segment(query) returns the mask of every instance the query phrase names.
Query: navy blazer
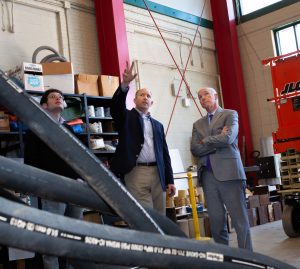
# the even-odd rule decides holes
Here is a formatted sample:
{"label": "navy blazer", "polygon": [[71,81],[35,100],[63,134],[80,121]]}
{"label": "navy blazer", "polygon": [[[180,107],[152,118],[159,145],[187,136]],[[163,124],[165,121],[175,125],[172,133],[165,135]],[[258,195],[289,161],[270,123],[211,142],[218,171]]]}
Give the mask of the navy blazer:
{"label": "navy blazer", "polygon": [[[126,98],[128,91],[123,92],[120,86],[116,91],[112,99],[111,106],[111,114],[116,124],[117,130],[119,133],[119,142],[115,153],[111,163],[111,169],[117,176],[124,175],[131,171],[136,164],[139,155],[144,143],[143,126],[143,120],[138,111],[134,107],[131,111],[126,108]],[[173,173],[171,165],[171,161],[165,137],[163,125],[155,119],[150,118],[153,130],[154,140],[154,148],[158,171],[163,190],[165,191],[168,184],[174,184]]]}
{"label": "navy blazer", "polygon": [[[53,150],[43,141],[34,133],[30,130],[28,130],[25,136],[24,163],[44,170],[50,172],[71,178],[75,179],[80,177],[69,165],[65,160],[64,160]],[[73,132],[71,127],[67,124],[63,124],[65,128],[67,128],[72,134]]]}

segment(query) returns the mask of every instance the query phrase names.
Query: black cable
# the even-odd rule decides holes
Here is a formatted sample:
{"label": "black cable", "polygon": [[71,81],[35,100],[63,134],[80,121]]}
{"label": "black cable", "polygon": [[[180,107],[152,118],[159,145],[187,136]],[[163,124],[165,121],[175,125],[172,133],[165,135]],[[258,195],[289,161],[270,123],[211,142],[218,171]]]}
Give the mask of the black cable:
{"label": "black cable", "polygon": [[24,193],[32,194],[42,198],[67,203],[69,203],[88,208],[98,210],[103,213],[108,214],[115,214],[113,210],[84,182],[80,182],[69,178],[51,173],[28,165],[22,164],[8,158],[0,156],[0,185],[6,188]]}
{"label": "black cable", "polygon": [[[105,214],[115,215],[115,212],[89,187],[85,182],[81,182],[58,175],[33,167],[19,163],[11,159],[0,156],[0,185],[6,188],[24,193],[28,193],[43,198],[61,202],[74,204],[86,208],[94,209]],[[150,208],[144,208],[148,213],[159,225],[164,232],[169,235],[173,235],[182,237],[186,237],[180,228],[176,224],[166,217],[160,214],[156,211]]]}
{"label": "black cable", "polygon": [[194,269],[198,268],[223,269],[249,269],[253,268],[270,269],[296,269],[294,267],[266,256],[241,249],[199,241],[144,232],[122,229],[104,225],[99,225],[69,218],[15,203],[0,197],[0,243],[12,247],[45,253],[49,255],[66,257],[80,260],[114,265],[131,266],[141,266],[160,269],[167,268],[178,269],[185,268]]}
{"label": "black cable", "polygon": [[139,203],[126,189],[119,181],[101,162],[94,154],[73,135],[67,129],[60,125],[41,108],[32,97],[23,92],[23,90],[11,80],[0,70],[0,103],[19,118],[42,140],[64,160],[90,185],[93,190],[105,200],[123,220],[125,220],[130,227],[135,227],[135,229],[159,233],[164,234],[160,228]]}

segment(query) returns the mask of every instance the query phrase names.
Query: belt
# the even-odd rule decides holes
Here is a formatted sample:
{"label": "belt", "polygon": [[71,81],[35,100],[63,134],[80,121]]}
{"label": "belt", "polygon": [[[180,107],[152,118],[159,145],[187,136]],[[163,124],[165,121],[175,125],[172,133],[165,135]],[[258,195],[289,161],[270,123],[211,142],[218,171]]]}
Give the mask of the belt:
{"label": "belt", "polygon": [[147,162],[143,163],[136,163],[136,166],[155,166],[158,164],[155,162]]}

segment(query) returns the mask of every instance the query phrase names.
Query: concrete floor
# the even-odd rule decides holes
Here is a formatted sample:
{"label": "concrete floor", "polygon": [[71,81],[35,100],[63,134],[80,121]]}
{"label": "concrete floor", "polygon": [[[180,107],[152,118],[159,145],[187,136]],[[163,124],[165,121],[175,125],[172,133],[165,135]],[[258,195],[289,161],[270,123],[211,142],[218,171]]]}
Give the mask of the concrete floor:
{"label": "concrete floor", "polygon": [[[251,232],[254,250],[254,252],[260,253],[277,259],[281,261],[285,262],[296,267],[300,269],[300,237],[294,238],[289,238],[284,232],[281,221],[276,221],[265,224],[256,226],[251,228]],[[235,233],[230,233],[230,246],[237,246]]]}

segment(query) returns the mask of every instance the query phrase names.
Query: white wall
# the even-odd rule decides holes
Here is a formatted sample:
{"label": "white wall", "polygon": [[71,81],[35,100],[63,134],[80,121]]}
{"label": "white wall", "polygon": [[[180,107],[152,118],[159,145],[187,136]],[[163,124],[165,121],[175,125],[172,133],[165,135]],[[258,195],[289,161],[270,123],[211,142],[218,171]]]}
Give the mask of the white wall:
{"label": "white wall", "polygon": [[273,103],[267,102],[267,98],[273,97],[273,89],[270,68],[261,64],[261,60],[276,56],[272,37],[272,29],[300,19],[300,3],[294,4],[258,18],[244,23],[238,26],[239,43],[241,55],[248,107],[249,111],[251,127],[254,149],[262,151],[260,140],[272,135],[272,132],[277,131],[278,126],[275,107]]}
{"label": "white wall", "polygon": [[[136,85],[137,88],[146,87],[152,91],[154,102],[151,112],[154,117],[163,123],[166,131],[172,112],[176,97],[172,95],[171,88],[171,84],[175,82],[179,85],[181,77],[174,64],[168,51],[159,35],[158,30],[153,27],[153,23],[147,11],[130,5],[125,5],[125,16],[130,56],[131,60],[135,61],[136,70],[139,75]],[[200,39],[198,34],[196,38],[195,46],[192,52],[192,56],[193,62],[189,61],[188,67],[186,75],[186,80],[190,86],[194,97],[196,97],[196,91],[202,86],[212,86],[219,89],[219,79],[218,75],[213,34],[212,30],[200,27],[200,31],[202,36],[203,50],[200,49]],[[178,148],[185,168],[192,164],[192,159],[190,151],[190,142],[192,125],[201,115],[190,97],[191,107],[182,107],[182,97],[186,97],[187,93],[186,87],[184,84],[181,95],[177,102],[174,113],[167,136],[167,140],[169,148]],[[196,25],[188,23],[158,14],[152,13],[163,34],[170,49],[183,73],[183,71],[189,52],[190,46],[196,32]],[[201,67],[200,54],[203,59],[203,67]],[[196,100],[199,107],[200,107],[198,100]],[[201,110],[204,116],[205,112]]]}
{"label": "white wall", "polygon": [[[4,15],[4,23],[0,26],[6,30],[0,32],[0,68],[5,71],[11,69],[25,61],[31,62],[32,55],[35,49],[43,45],[51,46],[73,62],[75,72],[99,73],[100,69],[95,17],[93,4],[92,0],[76,0],[71,1],[41,0],[37,1],[31,0],[15,0],[13,18],[14,32],[11,31],[12,27],[11,1],[3,1],[4,5],[4,10],[0,7],[1,23],[2,21],[2,10]],[[41,60],[44,53],[40,53],[37,60]],[[51,53],[47,50],[44,55]],[[66,7],[62,4],[66,2]]]}

